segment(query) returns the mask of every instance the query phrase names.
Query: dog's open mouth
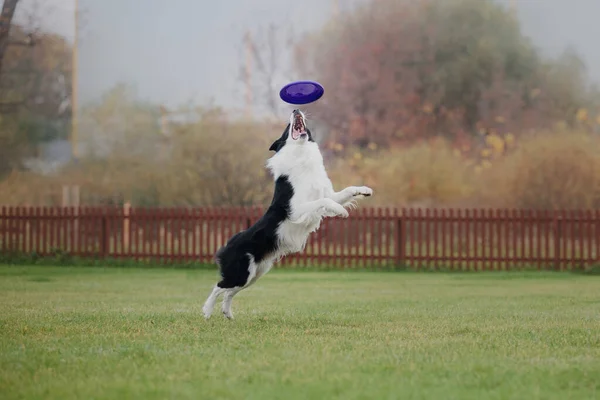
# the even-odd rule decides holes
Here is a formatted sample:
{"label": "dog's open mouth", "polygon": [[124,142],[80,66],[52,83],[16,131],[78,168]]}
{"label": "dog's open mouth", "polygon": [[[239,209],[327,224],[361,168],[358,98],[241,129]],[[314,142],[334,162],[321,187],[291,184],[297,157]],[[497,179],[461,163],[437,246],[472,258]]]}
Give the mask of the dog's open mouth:
{"label": "dog's open mouth", "polygon": [[294,113],[294,115],[292,127],[292,139],[295,140],[306,134],[306,128],[303,116],[299,113]]}

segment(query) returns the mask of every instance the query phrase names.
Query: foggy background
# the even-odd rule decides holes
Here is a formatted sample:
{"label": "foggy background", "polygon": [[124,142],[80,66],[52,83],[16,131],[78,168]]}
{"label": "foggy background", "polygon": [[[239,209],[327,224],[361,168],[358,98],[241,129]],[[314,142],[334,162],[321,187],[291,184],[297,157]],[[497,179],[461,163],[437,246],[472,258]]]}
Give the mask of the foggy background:
{"label": "foggy background", "polygon": [[[330,0],[278,1],[268,0],[215,2],[188,0],[79,0],[79,44],[75,50],[75,2],[71,0],[12,0],[18,4],[0,77],[3,98],[0,104],[0,202],[7,204],[131,204],[140,206],[263,205],[269,202],[271,181],[263,167],[271,141],[280,135],[291,107],[279,100],[278,89],[293,79],[316,79],[325,85],[325,98],[306,107],[334,185],[369,184],[380,194],[371,203],[388,206],[460,206],[552,208],[600,207],[600,180],[593,171],[600,169],[600,93],[599,2],[592,0]],[[73,80],[72,54],[76,54],[78,79]]]}
{"label": "foggy background", "polygon": [[[211,101],[225,107],[239,108],[243,106],[243,90],[239,78],[240,64],[243,60],[242,39],[246,30],[255,30],[273,23],[279,26],[291,25],[298,34],[320,27],[332,14],[334,1],[306,0],[302,1],[248,0],[232,0],[225,2],[186,0],[172,0],[168,2],[157,0],[79,0],[82,16],[80,66],[80,94],[82,102],[93,100],[120,81],[134,84],[140,97],[174,106],[191,99],[200,103]],[[555,56],[571,46],[583,58],[594,81],[600,81],[600,47],[597,40],[600,35],[600,26],[596,20],[600,12],[600,2],[593,0],[516,0],[516,6],[523,30],[546,55]],[[44,26],[72,40],[74,3],[69,0],[45,0],[48,16],[42,20]],[[359,0],[338,0],[340,9],[353,8]],[[286,77],[279,77],[278,87],[287,83]],[[496,0],[500,3],[508,5],[510,0]],[[292,75],[292,79],[306,78]]]}

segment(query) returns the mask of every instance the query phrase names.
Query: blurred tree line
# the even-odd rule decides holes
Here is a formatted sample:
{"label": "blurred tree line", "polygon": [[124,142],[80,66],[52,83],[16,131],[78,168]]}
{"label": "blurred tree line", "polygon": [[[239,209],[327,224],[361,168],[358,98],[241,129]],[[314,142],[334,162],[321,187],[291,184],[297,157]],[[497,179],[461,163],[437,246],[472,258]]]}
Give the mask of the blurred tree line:
{"label": "blurred tree line", "polygon": [[474,138],[491,134],[519,134],[549,128],[558,121],[575,124],[578,111],[586,107],[598,108],[600,99],[598,91],[589,84],[584,64],[575,53],[567,49],[563,55],[553,60],[544,59],[521,30],[516,16],[504,7],[491,0],[381,0],[369,2],[329,23],[323,30],[309,34],[295,49],[294,61],[303,75],[314,77],[327,87],[327,93],[313,114],[324,120],[332,130],[337,144],[367,147],[371,142],[380,145],[405,145],[428,138],[442,136],[459,145],[469,146]]}
{"label": "blurred tree line", "polygon": [[[515,16],[492,0],[373,0],[334,18],[321,29],[294,40],[292,77],[316,79],[326,86],[326,95],[318,104],[305,107],[318,127],[316,136],[325,152],[329,170],[336,185],[367,183],[378,192],[369,204],[408,206],[486,206],[539,208],[600,207],[600,148],[597,134],[600,127],[600,93],[589,81],[583,61],[569,48],[557,59],[543,58],[522,31]],[[67,136],[70,113],[70,45],[54,35],[39,35],[34,46],[8,47],[0,80],[13,89],[2,90],[3,101],[19,104],[17,108],[0,115],[0,202],[6,204],[60,204],[60,186],[65,184],[81,186],[83,204],[116,204],[189,206],[198,205],[242,206],[268,203],[272,189],[264,165],[272,139],[279,136],[286,121],[240,119],[218,108],[187,106],[167,111],[159,105],[142,101],[128,85],[117,85],[96,102],[80,110],[80,137],[86,156],[45,177],[27,170],[24,160],[34,155],[40,143]],[[263,86],[272,87],[276,76],[291,75],[278,64],[289,43],[279,28],[271,27],[251,46],[258,70],[254,77]],[[275,114],[279,112],[271,92],[256,99]],[[14,26],[10,34],[16,40],[27,39],[26,29]]]}

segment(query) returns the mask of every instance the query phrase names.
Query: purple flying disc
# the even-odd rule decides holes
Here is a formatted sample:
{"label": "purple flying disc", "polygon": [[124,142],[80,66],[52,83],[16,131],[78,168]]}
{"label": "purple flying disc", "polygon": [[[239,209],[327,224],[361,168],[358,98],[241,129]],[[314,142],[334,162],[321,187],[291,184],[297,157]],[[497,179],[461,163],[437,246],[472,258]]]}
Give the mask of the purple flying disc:
{"label": "purple flying disc", "polygon": [[321,98],[324,93],[324,89],[322,85],[314,81],[296,81],[288,84],[283,87],[280,92],[280,96],[282,100],[290,104],[306,104],[314,102]]}

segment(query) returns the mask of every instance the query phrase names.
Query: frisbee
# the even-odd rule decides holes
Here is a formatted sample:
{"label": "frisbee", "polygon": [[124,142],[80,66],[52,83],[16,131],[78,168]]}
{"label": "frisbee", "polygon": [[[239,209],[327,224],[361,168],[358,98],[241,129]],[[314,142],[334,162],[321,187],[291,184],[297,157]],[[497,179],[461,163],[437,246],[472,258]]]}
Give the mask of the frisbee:
{"label": "frisbee", "polygon": [[314,81],[296,81],[288,84],[283,87],[280,92],[280,98],[285,102],[291,104],[306,104],[314,102],[321,98],[324,93],[324,89],[322,85]]}

